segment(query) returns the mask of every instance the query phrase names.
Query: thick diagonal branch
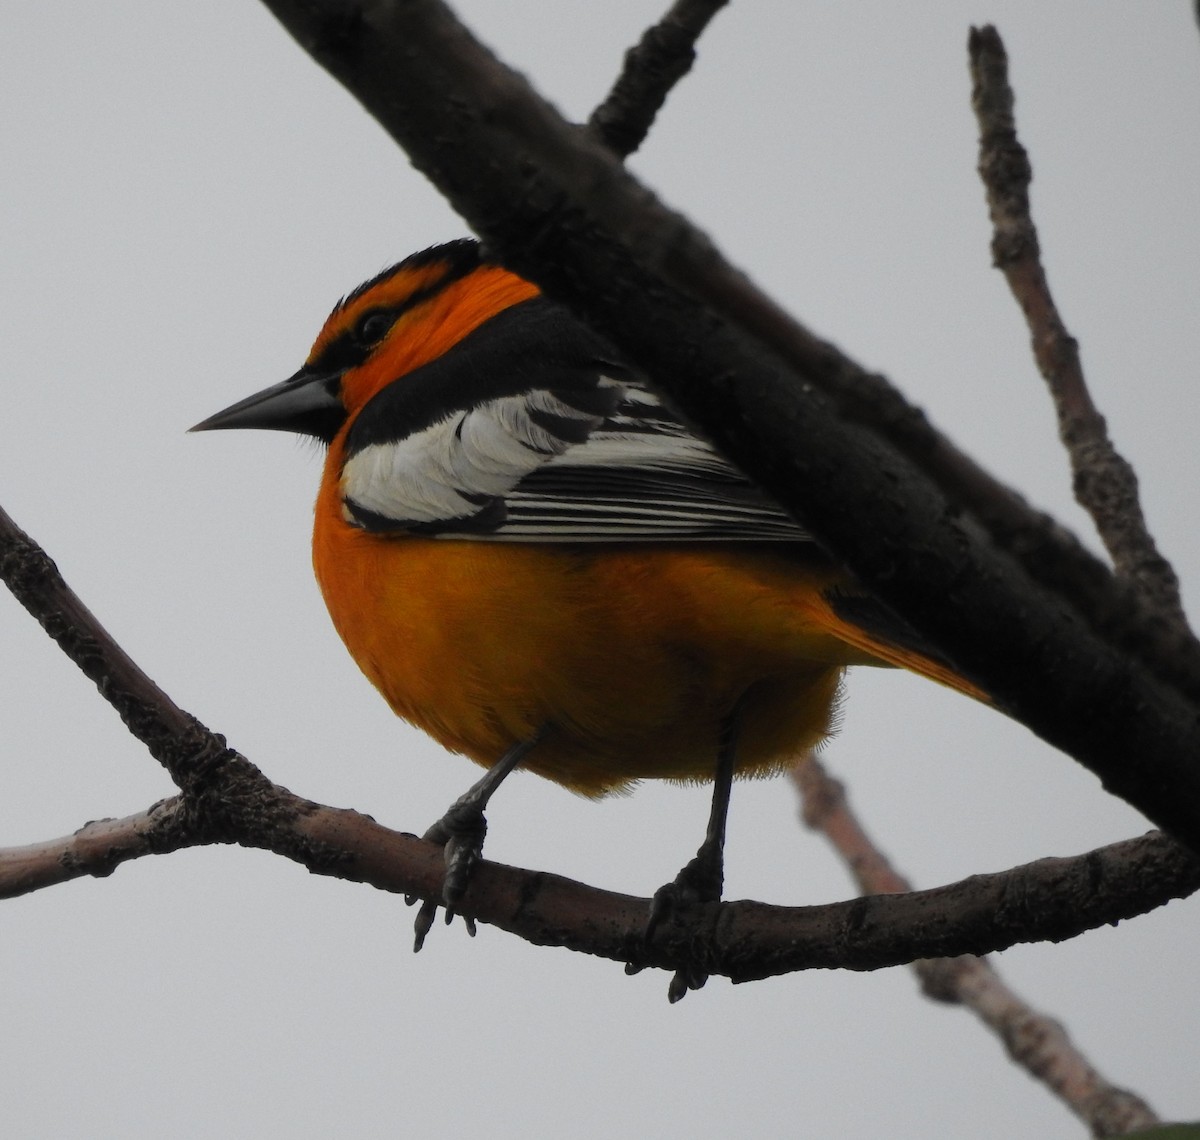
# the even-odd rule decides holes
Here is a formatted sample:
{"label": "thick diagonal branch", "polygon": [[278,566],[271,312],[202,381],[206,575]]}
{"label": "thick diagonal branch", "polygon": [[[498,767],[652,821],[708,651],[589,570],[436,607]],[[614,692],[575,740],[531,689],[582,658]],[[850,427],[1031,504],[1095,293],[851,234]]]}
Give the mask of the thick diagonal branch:
{"label": "thick diagonal branch", "polygon": [[642,366],[667,395],[741,466],[789,507],[846,564],[1020,720],[1091,768],[1108,787],[1197,851],[1200,846],[1200,720],[1192,695],[1200,693],[1193,650],[1133,657],[1126,642],[1107,636],[1113,614],[1123,613],[1129,598],[1102,568],[1074,583],[1094,621],[1083,622],[1075,605],[1041,585],[1041,559],[1025,555],[1046,538],[1037,528],[1011,538],[1019,565],[961,512],[961,501],[857,417],[839,414],[845,382],[842,358],[801,329],[781,356],[782,335],[769,341],[745,335],[745,310],[758,304],[705,238],[632,179],[613,154],[559,116],[480,46],[437,0],[357,6],[330,0],[266,0],[297,38],[359,98],[507,263],[568,303]]}

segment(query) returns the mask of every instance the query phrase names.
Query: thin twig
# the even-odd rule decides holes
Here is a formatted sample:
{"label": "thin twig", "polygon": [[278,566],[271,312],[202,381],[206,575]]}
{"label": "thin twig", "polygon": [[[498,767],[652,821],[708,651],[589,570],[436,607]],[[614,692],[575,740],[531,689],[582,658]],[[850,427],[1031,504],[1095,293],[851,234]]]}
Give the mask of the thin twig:
{"label": "thin twig", "polygon": [[1086,384],[1077,341],[1069,333],[1056,307],[1041,260],[1037,231],[1031,215],[1029,189],[1032,173],[1027,153],[1017,137],[1004,45],[994,26],[972,29],[968,46],[973,84],[972,102],[980,127],[979,172],[985,186],[994,232],[992,243],[993,262],[1004,274],[1029,326],[1034,356],[1055,404],[1060,436],[1071,461],[1075,497],[1092,518],[1118,574],[1133,581],[1159,619],[1180,627],[1186,627],[1176,572],[1158,550],[1143,516],[1134,469],[1116,450]]}
{"label": "thin twig", "polygon": [[[911,963],[926,995],[938,1001],[965,1005],[999,1036],[1011,1059],[1041,1081],[1087,1124],[1095,1137],[1120,1135],[1158,1123],[1158,1118],[1143,1099],[1106,1081],[1070,1040],[1060,1023],[1031,1007],[1004,982],[992,966],[975,954],[918,960]],[[913,890],[908,881],[896,871],[871,839],[849,805],[843,783],[833,778],[815,756],[808,756],[792,769],[792,778],[801,798],[801,818],[807,826],[822,833],[846,863],[862,895],[894,894]]]}
{"label": "thin twig", "polygon": [[604,145],[623,158],[635,152],[645,139],[670,90],[691,68],[695,59],[694,45],[710,21],[729,0],[675,0],[671,8],[658,23],[647,30],[639,43],[626,53],[623,69],[607,97],[593,112],[588,121],[588,128]]}

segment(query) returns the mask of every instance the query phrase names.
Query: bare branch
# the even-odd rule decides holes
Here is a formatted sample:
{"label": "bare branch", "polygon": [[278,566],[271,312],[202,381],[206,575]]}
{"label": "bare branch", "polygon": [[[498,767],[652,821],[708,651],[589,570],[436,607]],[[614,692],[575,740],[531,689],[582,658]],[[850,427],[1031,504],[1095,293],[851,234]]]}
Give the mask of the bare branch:
{"label": "bare branch", "polygon": [[0,849],[0,898],[11,898],[84,876],[107,877],[122,863],[149,854],[162,854],[203,842],[188,828],[181,798],[175,797],[160,802],[145,811],[120,819],[108,819],[89,822],[70,836],[18,848]]}
{"label": "bare branch", "polygon": [[[999,874],[979,876],[932,890],[792,908],[745,901],[713,904],[662,923],[649,946],[642,939],[650,900],[596,889],[559,876],[481,861],[461,905],[463,912],[532,942],[670,970],[693,964],[740,982],[811,968],[878,969],[926,957],[998,950],[1022,941],[1066,939],[1091,928],[1133,916],[1200,889],[1200,864],[1167,838],[1153,834],[1069,859],[1046,859]],[[6,895],[20,894],[85,874],[103,874],[129,859],[199,844],[229,842],[273,851],[319,874],[360,882],[400,895],[439,898],[445,862],[439,845],[389,830],[357,812],[315,804],[274,785],[256,786],[254,796],[244,795],[233,764],[198,806],[175,800],[126,819],[87,825],[77,837],[0,852],[0,885]]]}
{"label": "bare branch", "polygon": [[[642,938],[649,901],[596,890],[562,878],[481,863],[460,910],[538,944],[558,945],[623,961],[672,969],[691,965],[741,981],[807,968],[875,969],[917,957],[987,952],[1021,941],[1068,938],[1094,926],[1133,916],[1200,889],[1200,861],[1164,836],[1152,835],[1072,859],[1052,859],[930,891],[806,908],[775,907],[749,902],[714,904],[662,923],[649,947]],[[168,699],[116,645],[57,572],[48,556],[0,510],[0,576],[119,711],[136,704],[137,714],[126,719],[131,732],[165,757],[184,794],[140,815],[93,826],[66,840],[0,853],[0,878],[11,895],[109,869],[128,859],[190,845],[225,842],[268,849],[320,872],[423,898],[439,898],[445,866],[439,845],[386,830],[363,815],[313,803],[269,782],[251,763]]]}
{"label": "bare branch", "polygon": [[[935,1000],[965,1005],[999,1036],[1011,1059],[1043,1083],[1089,1126],[1094,1137],[1120,1135],[1158,1123],[1160,1119],[1140,1097],[1107,1081],[1075,1046],[1060,1023],[1038,1011],[1017,995],[985,960],[973,954],[946,958],[920,959],[911,963],[925,993]],[[822,832],[847,865],[863,895],[889,894],[912,891],[910,883],[894,869],[871,839],[849,805],[843,784],[831,777],[816,756],[809,756],[796,765],[791,774],[802,801],[801,819],[811,828]]]}
{"label": "bare branch", "polygon": [[932,961],[923,966],[926,986],[937,984],[952,992],[1000,1037],[1010,1057],[1064,1101],[1072,1111],[1087,1124],[1095,1138],[1123,1135],[1159,1123],[1157,1115],[1139,1095],[1109,1083],[1077,1050],[1063,1026],[1054,1019],[1035,1010],[1009,988],[985,960],[972,956]]}
{"label": "bare branch", "polygon": [[648,29],[638,44],[627,52],[623,69],[609,94],[590,116],[587,127],[599,141],[621,157],[627,157],[640,147],[671,89],[691,68],[695,59],[694,45],[710,21],[729,0],[676,0],[659,23]]}
{"label": "bare branch", "polygon": [[[1200,716],[1183,693],[1200,694],[1195,646],[1159,655],[1140,647],[1153,673],[1124,645],[1104,640],[1111,615],[1126,612],[1128,596],[1102,568],[1078,584],[1081,595],[1096,600],[1097,625],[1087,628],[1065,595],[1040,588],[1038,559],[1005,557],[961,510],[956,494],[940,488],[878,434],[840,416],[826,394],[842,360],[803,329],[794,334],[812,348],[805,368],[744,334],[742,309],[726,293],[739,281],[742,300],[753,308],[759,300],[702,234],[654,199],[607,150],[561,117],[483,49],[437,0],[365,7],[327,0],[266,0],[295,36],[361,100],[505,262],[569,305],[616,344],[737,463],[797,515],[866,585],[895,607],[1008,712],[1092,769],[1105,785],[1197,851],[1200,846]],[[1012,540],[1023,551],[1044,538],[1035,516],[1030,531]]]}
{"label": "bare branch", "polygon": [[[909,962],[915,957],[989,952],[1013,944],[1013,933],[1031,921],[1052,941],[1062,940],[1093,926],[1101,909],[1111,922],[1128,905],[1139,913],[1150,900],[1200,890],[1200,864],[1162,836],[1152,834],[1071,859],[1046,859],[996,875],[978,876],[939,889],[793,909],[746,901],[712,904],[663,924],[648,947],[642,940],[650,900],[601,891],[558,876],[481,862],[463,901],[463,912],[540,945],[557,945],[619,961],[674,970],[687,963],[741,982],[811,968],[873,969]],[[397,835],[354,813],[311,806],[295,815],[295,830],[329,852],[341,850],[353,857],[327,872],[397,892],[436,898],[444,866],[439,848],[410,836]]]}
{"label": "bare branch", "polygon": [[1076,498],[1092,518],[1119,575],[1132,579],[1160,620],[1182,628],[1185,620],[1175,571],[1158,550],[1142,513],[1135,472],[1110,441],[1104,418],[1094,404],[1085,381],[1078,346],[1059,315],[1041,261],[1037,232],[1030,212],[1029,189],[1032,173],[1027,154],[1017,137],[1005,48],[995,27],[971,30],[969,42],[974,107],[980,126],[979,171],[985,185],[994,232],[992,247],[994,264],[1002,271],[1029,324],[1035,360],[1048,386],[1057,413],[1060,436],[1070,456]]}
{"label": "bare branch", "polygon": [[65,582],[51,558],[0,507],[0,578],[66,654],[97,686],[131,732],[167,770],[182,789],[190,782],[202,781],[211,768],[224,762],[230,754],[221,741],[180,708],[131,660]]}

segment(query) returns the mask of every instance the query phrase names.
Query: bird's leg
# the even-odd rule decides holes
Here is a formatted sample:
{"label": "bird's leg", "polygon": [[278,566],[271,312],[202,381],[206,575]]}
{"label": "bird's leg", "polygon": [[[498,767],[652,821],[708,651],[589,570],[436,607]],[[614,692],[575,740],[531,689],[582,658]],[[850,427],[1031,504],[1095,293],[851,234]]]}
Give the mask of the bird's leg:
{"label": "bird's leg", "polygon": [[[674,880],[658,890],[653,898],[644,938],[649,940],[660,922],[679,909],[696,904],[719,901],[722,895],[725,834],[735,763],[742,702],[739,701],[722,725],[719,742],[712,801],[706,834],[694,858],[684,866]],[[689,991],[701,988],[709,975],[696,967],[685,967],[676,972],[669,986],[668,997],[673,1004]]]}
{"label": "bird's leg", "polygon": [[[480,858],[487,828],[484,812],[493,793],[544,736],[544,725],[530,736],[514,745],[424,833],[423,838],[442,844],[446,868],[440,903],[446,907],[446,923],[452,922],[456,907],[466,890],[472,870]],[[439,903],[433,900],[424,900],[416,917],[414,951],[419,952],[434,921]],[[475,934],[474,921],[464,915],[469,934]],[[414,902],[415,896],[409,896],[405,901]]]}

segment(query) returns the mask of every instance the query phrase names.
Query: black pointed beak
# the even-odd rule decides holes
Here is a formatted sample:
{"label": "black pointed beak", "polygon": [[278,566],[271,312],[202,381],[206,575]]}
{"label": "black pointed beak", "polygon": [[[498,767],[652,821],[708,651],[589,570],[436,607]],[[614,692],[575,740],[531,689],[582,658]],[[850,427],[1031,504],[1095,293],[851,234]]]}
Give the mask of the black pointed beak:
{"label": "black pointed beak", "polygon": [[318,371],[306,366],[289,378],[235,403],[191,427],[190,432],[246,428],[286,431],[309,435],[330,443],[345,419],[345,411],[338,395],[341,374]]}

